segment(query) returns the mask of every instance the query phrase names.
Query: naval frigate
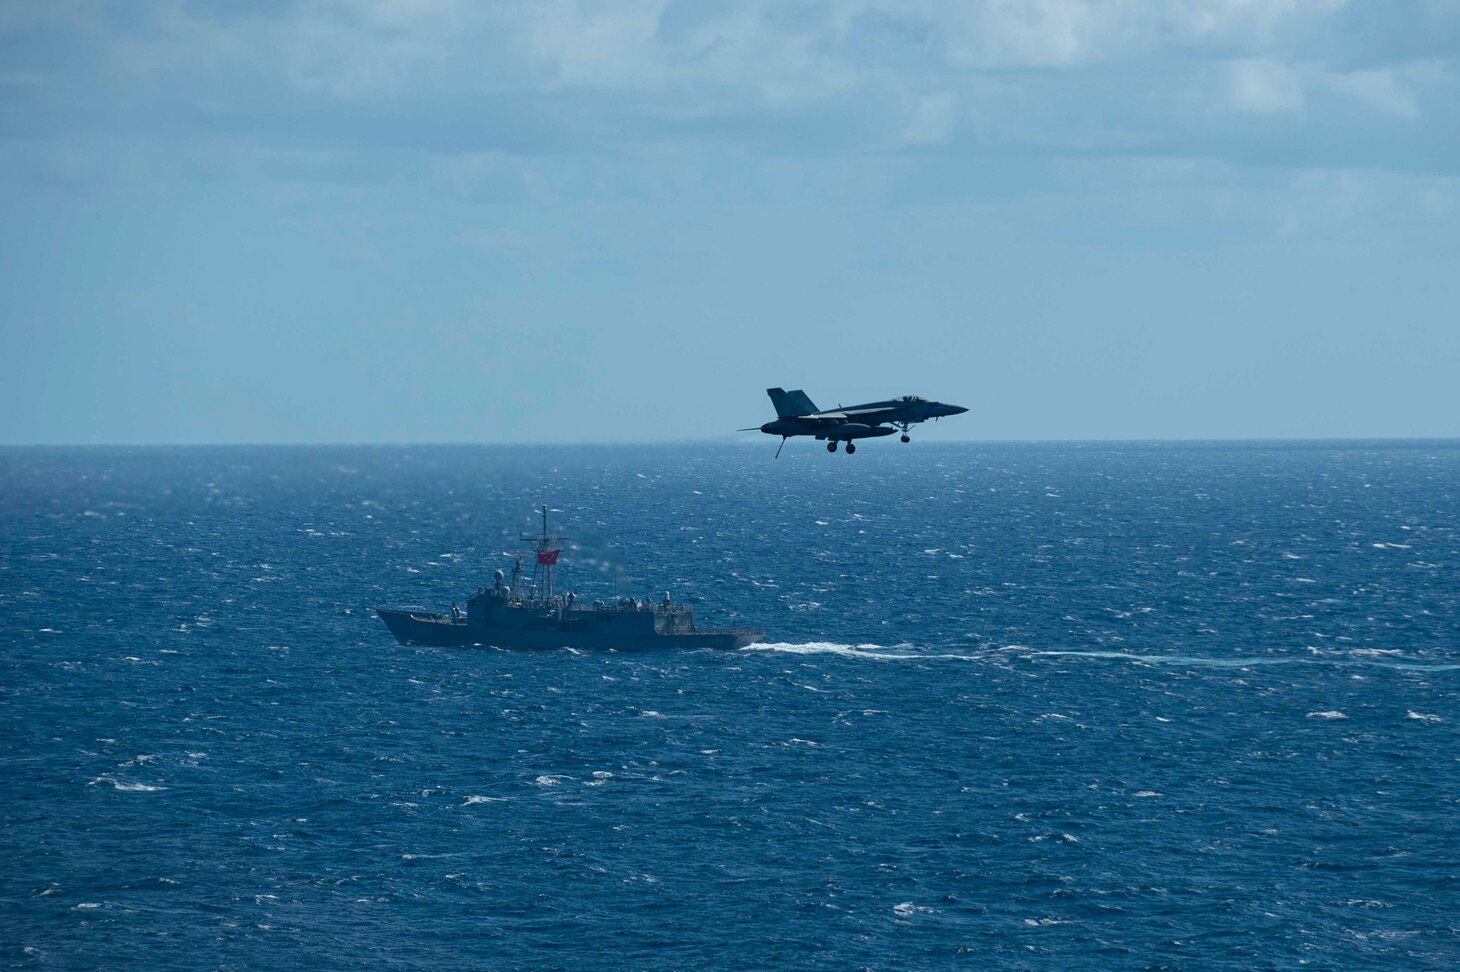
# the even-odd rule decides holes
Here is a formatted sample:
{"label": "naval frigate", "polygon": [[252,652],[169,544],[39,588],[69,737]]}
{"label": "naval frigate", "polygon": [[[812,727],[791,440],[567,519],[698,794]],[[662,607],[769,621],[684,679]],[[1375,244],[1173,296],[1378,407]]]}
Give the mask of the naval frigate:
{"label": "naval frigate", "polygon": [[660,602],[623,596],[608,602],[583,603],[574,590],[562,595],[555,590],[555,570],[567,537],[549,533],[546,507],[542,508],[542,532],[519,537],[532,544],[536,562],[529,578],[521,555],[516,558],[510,580],[498,569],[491,586],[479,588],[467,601],[465,613],[453,604],[448,615],[407,608],[377,607],[375,611],[400,644],[446,647],[484,646],[511,649],[550,649],[567,647],[583,649],[639,650],[668,647],[735,649],[764,640],[764,631],[757,628],[704,628],[696,625],[692,606],[673,602],[667,593]]}

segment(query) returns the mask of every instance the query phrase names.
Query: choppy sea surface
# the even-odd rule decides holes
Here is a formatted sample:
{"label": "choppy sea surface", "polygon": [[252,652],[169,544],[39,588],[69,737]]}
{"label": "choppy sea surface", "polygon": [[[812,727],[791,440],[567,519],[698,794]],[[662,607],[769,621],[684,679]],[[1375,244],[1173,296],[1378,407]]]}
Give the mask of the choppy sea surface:
{"label": "choppy sea surface", "polygon": [[[649,969],[654,968],[1453,969],[1460,955],[1460,442],[997,445],[876,442],[849,458],[793,442],[778,461],[767,446],[0,449],[0,963],[9,968]],[[546,502],[555,531],[573,536],[562,578],[591,598],[627,590],[693,602],[701,624],[764,626],[767,643],[736,652],[527,652],[399,647],[371,611],[376,604],[457,604],[508,560]]]}

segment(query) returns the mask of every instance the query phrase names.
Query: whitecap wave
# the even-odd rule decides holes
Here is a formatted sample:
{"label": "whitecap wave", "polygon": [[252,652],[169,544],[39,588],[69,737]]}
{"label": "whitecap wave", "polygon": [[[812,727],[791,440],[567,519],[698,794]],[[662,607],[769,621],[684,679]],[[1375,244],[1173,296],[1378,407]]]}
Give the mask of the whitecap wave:
{"label": "whitecap wave", "polygon": [[167,787],[157,786],[117,779],[108,775],[104,775],[90,781],[87,785],[95,785],[103,783],[110,783],[117,791],[128,792],[159,792],[167,789]]}
{"label": "whitecap wave", "polygon": [[117,790],[125,792],[159,792],[166,789],[165,787],[155,786],[139,783],[130,783],[118,781],[114,781],[114,786]]}

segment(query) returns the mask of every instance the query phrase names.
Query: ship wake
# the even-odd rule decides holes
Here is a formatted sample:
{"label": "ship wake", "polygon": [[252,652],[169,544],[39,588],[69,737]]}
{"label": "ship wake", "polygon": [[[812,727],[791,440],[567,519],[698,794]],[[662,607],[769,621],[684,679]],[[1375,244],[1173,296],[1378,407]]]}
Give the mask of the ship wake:
{"label": "ship wake", "polygon": [[809,642],[805,643],[758,643],[739,650],[744,651],[774,652],[805,655],[830,654],[869,660],[941,660],[978,661],[983,659],[975,655],[919,650],[906,643],[890,646],[871,644],[854,645],[831,642]]}

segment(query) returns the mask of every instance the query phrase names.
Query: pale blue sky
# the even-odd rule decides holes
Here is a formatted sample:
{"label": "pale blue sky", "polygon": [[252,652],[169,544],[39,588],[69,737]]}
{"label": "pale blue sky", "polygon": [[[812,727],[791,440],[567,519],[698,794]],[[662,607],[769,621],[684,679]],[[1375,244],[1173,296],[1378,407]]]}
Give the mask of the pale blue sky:
{"label": "pale blue sky", "polygon": [[822,405],[915,393],[968,406],[971,413],[923,432],[928,439],[1460,436],[1460,3],[1322,0],[1039,0],[831,2],[351,0],[315,3],[9,1],[0,10],[0,443],[621,441],[720,437],[771,417],[765,386],[802,387]]}

